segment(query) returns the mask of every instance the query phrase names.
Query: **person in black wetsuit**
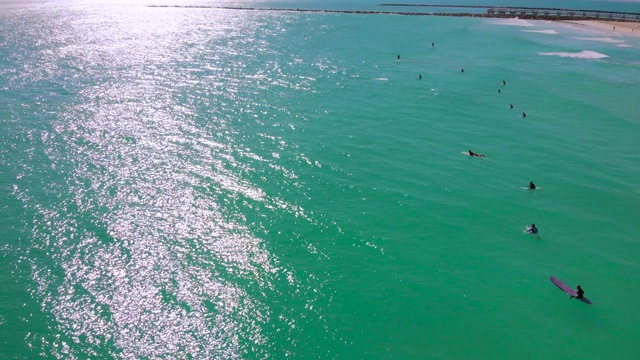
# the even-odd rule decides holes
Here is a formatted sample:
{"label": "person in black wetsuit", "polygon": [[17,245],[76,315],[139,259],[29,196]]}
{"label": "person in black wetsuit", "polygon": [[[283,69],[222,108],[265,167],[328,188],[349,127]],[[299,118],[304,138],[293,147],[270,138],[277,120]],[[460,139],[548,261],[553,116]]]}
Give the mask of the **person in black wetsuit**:
{"label": "person in black wetsuit", "polygon": [[532,189],[536,189],[536,188],[535,184],[531,181],[530,180],[529,189],[534,190]]}
{"label": "person in black wetsuit", "polygon": [[471,156],[478,157],[485,157],[485,155],[481,154],[479,154],[475,153],[470,150],[468,150],[468,154]]}
{"label": "person in black wetsuit", "polygon": [[577,294],[576,298],[580,299],[584,298],[584,292],[580,285],[577,285]]}
{"label": "person in black wetsuit", "polygon": [[537,227],[536,228],[535,224],[532,224],[530,228],[527,231],[528,233],[533,234],[537,234],[539,231]]}

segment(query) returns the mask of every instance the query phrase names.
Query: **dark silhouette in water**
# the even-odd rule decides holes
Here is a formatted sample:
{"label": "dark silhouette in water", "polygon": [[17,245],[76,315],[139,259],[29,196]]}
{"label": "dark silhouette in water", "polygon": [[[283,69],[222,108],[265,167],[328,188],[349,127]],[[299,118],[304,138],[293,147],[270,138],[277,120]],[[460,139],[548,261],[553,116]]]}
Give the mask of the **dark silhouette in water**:
{"label": "dark silhouette in water", "polygon": [[470,150],[468,150],[468,154],[471,156],[476,157],[485,157],[485,155],[481,154],[479,154],[475,153]]}
{"label": "dark silhouette in water", "polygon": [[464,73],[464,69],[462,67],[461,72]]}
{"label": "dark silhouette in water", "polygon": [[528,229],[527,230],[528,233],[533,234],[537,234],[539,231],[537,227],[536,228],[535,224],[532,224],[530,228]]}
{"label": "dark silhouette in water", "polygon": [[419,77],[420,81],[422,79],[422,75],[420,73]]}
{"label": "dark silhouette in water", "polygon": [[525,112],[523,112],[522,115],[523,118],[527,118],[525,117],[527,116]]}
{"label": "dark silhouette in water", "polygon": [[502,82],[503,87],[505,84],[506,86],[506,82],[504,79]]}
{"label": "dark silhouette in water", "polygon": [[513,105],[511,103],[510,105],[510,109],[513,109]]}
{"label": "dark silhouette in water", "polygon": [[400,55],[397,55],[397,60],[400,60]]}
{"label": "dark silhouette in water", "polygon": [[536,188],[535,184],[531,181],[530,180],[529,189],[534,190],[532,189],[536,189]]}
{"label": "dark silhouette in water", "polygon": [[498,93],[501,93],[501,91],[502,90],[498,89]]}
{"label": "dark silhouette in water", "polygon": [[436,43],[432,42],[432,48],[436,45],[434,44]]}

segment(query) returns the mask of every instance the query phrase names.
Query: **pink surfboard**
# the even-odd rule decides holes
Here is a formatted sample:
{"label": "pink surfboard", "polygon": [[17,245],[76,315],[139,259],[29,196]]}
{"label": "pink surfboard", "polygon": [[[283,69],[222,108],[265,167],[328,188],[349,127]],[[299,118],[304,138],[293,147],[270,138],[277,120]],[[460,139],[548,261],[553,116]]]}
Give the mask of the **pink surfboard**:
{"label": "pink surfboard", "polygon": [[[559,288],[566,293],[573,297],[576,297],[577,295],[576,291],[555,277],[554,276],[550,276],[550,280]],[[584,298],[582,298],[577,299],[583,302],[588,304],[592,304],[592,303],[589,299],[582,297]]]}

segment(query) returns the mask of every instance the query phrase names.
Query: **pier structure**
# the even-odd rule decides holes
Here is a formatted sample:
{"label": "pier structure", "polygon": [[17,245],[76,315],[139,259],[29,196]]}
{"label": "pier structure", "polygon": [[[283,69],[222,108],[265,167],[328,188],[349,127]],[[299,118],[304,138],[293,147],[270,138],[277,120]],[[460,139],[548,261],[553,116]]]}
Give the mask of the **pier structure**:
{"label": "pier structure", "polygon": [[[557,20],[600,20],[623,21],[640,21],[640,13],[632,12],[628,12],[596,10],[557,8],[535,7],[523,7],[471,5],[418,4],[388,3],[384,3],[379,6],[390,7],[405,7],[443,9],[461,9],[474,10],[473,12],[467,11],[470,16],[478,17],[503,18],[512,18],[516,17],[524,19]],[[458,14],[463,14],[456,12],[429,12],[435,15]],[[486,10],[486,15],[477,15],[479,10]]]}
{"label": "pier structure", "polygon": [[411,4],[380,4],[380,6],[407,7],[427,7],[445,9],[466,8],[474,11],[446,12],[438,11],[424,12],[392,11],[360,10],[303,9],[299,8],[265,8],[243,7],[192,5],[149,5],[149,7],[168,8],[194,8],[228,10],[251,11],[294,12],[323,13],[366,14],[379,14],[413,16],[442,16],[465,17],[496,18],[513,18],[539,20],[604,20],[628,22],[640,22],[640,13],[588,10],[548,8],[504,7],[478,6],[454,5],[433,5]]}
{"label": "pier structure", "polygon": [[623,21],[640,21],[640,13],[632,13],[612,12],[592,10],[550,9],[538,8],[497,8],[491,7],[486,10],[487,17],[498,18],[512,18],[517,17],[521,19],[559,20],[600,20]]}

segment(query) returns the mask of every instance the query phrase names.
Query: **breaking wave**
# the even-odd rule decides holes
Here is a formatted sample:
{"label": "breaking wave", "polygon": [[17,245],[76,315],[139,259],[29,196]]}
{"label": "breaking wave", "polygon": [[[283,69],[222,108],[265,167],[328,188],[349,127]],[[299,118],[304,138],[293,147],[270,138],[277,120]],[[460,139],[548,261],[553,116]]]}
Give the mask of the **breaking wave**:
{"label": "breaking wave", "polygon": [[598,59],[609,58],[609,56],[604,54],[592,51],[582,50],[584,51],[574,53],[570,52],[542,52],[538,54],[545,56],[555,56],[567,58],[593,59]]}

